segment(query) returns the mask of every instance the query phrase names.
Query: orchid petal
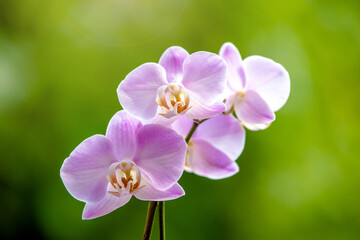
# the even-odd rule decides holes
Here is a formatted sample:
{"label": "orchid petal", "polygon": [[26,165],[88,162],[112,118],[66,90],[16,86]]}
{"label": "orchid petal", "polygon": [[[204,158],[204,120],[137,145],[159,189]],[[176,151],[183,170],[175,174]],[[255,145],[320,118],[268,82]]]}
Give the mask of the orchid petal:
{"label": "orchid petal", "polygon": [[250,90],[246,92],[245,97],[237,97],[234,106],[235,112],[239,120],[243,122],[254,124],[266,124],[270,123],[275,120],[275,116],[273,112],[267,104],[261,97],[260,95],[253,91]]}
{"label": "orchid petal", "polygon": [[182,48],[177,46],[173,46],[173,47],[168,48],[163,54],[160,59],[159,64],[165,68],[166,72],[167,79],[169,83],[176,82],[180,80],[181,80],[183,73],[183,63],[185,59],[189,56],[189,54],[186,50]]}
{"label": "orchid petal", "polygon": [[237,96],[237,93],[232,92],[228,92],[224,105],[225,105],[225,112],[228,114],[232,113],[234,109],[232,108],[234,108],[234,104]]}
{"label": "orchid petal", "polygon": [[182,83],[185,87],[193,95],[203,104],[210,106],[217,102],[222,95],[225,89],[226,85],[226,77],[227,73],[226,64],[224,60],[217,55],[212,53],[206,52],[196,52],[187,57],[184,62],[184,73]]}
{"label": "orchid petal", "polygon": [[113,145],[113,149],[116,156],[119,161],[126,158],[131,158],[135,155],[136,137],[136,132],[142,125],[140,121],[133,117],[123,110],[118,112],[112,117],[110,121],[105,135],[109,138]]}
{"label": "orchid petal", "polygon": [[203,140],[197,139],[193,139],[189,145],[187,163],[191,170],[198,175],[207,177],[213,179],[219,179],[229,177],[233,175],[239,171],[238,165],[224,153],[217,149],[207,142]]}
{"label": "orchid petal", "polygon": [[144,119],[149,119],[155,116],[158,106],[156,102],[156,98],[157,90],[160,86],[168,84],[166,80],[166,73],[163,67],[158,64],[152,63],[146,63],[131,71],[126,77],[120,84],[117,90],[119,100],[124,110],[137,117]]}
{"label": "orchid petal", "polygon": [[236,47],[231,43],[227,42],[229,43],[224,43],[221,48],[219,54],[226,62],[228,66],[228,84],[230,88],[234,91],[239,91],[244,89],[246,84],[246,81],[244,69],[242,65],[242,59],[240,53]]}
{"label": "orchid petal", "polygon": [[231,115],[222,115],[222,114],[218,116],[205,121],[206,122],[201,123],[193,135],[192,139],[200,139],[209,143],[214,147],[219,150],[226,154],[229,158],[235,161],[240,155],[244,148],[245,140],[245,130],[237,119]]}
{"label": "orchid petal", "polygon": [[143,172],[145,172],[154,187],[159,190],[163,190],[167,189],[178,181],[182,174],[185,162],[186,146],[184,139],[173,130],[163,126],[150,124],[151,125],[146,125],[140,128],[137,135],[137,149],[133,160],[141,170]]}
{"label": "orchid petal", "polygon": [[254,131],[263,130],[267,128],[271,125],[270,123],[266,124],[252,124],[244,122],[241,122],[243,126],[250,130]]}
{"label": "orchid petal", "polygon": [[186,137],[190,130],[194,122],[193,120],[189,118],[184,115],[182,115],[171,125],[171,129],[175,130],[178,134],[184,137]]}
{"label": "orchid petal", "polygon": [[216,116],[225,111],[225,106],[223,102],[222,101],[218,101],[213,104],[209,106],[203,104],[198,101],[194,98],[192,98],[191,101],[191,107],[185,114],[188,118],[193,119],[200,119],[198,120],[209,118]]}
{"label": "orchid petal", "polygon": [[100,217],[109,213],[124,205],[131,199],[132,195],[128,194],[124,194],[119,197],[113,195],[107,192],[105,196],[101,201],[93,203],[89,202],[85,205],[83,212],[82,218],[85,219],[93,219],[99,217]]}
{"label": "orchid petal", "polygon": [[142,188],[135,192],[134,196],[137,198],[141,200],[150,201],[162,201],[175,199],[185,195],[185,193],[182,187],[177,183],[176,183],[171,187],[169,189],[163,190],[157,190],[157,189],[153,187],[148,183]]}
{"label": "orchid petal", "polygon": [[290,92],[290,80],[289,75],[285,68],[281,64],[277,63],[270,59],[264,57],[258,56],[250,56],[243,61],[244,68],[245,70],[248,83],[247,89],[256,91],[266,102],[269,106],[274,112],[280,109],[286,102],[289,96]]}
{"label": "orchid petal", "polygon": [[159,112],[152,118],[147,120],[143,120],[142,122],[144,125],[153,124],[158,124],[164,126],[169,126],[176,121],[179,117],[179,115],[176,115],[169,118],[161,115],[161,111],[157,111]]}
{"label": "orchid petal", "polygon": [[108,138],[102,135],[95,135],[88,138],[78,145],[70,155],[64,162],[61,168],[60,173],[63,183],[71,195],[78,200],[88,202],[95,202],[101,200],[104,196],[106,192],[106,187],[108,183],[106,176],[108,168],[116,160],[112,150],[112,145]]}

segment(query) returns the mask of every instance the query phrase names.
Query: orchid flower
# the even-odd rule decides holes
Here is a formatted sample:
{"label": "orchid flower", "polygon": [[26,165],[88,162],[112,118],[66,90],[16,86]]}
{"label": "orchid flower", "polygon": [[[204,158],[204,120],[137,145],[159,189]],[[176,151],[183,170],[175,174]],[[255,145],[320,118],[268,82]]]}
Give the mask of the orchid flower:
{"label": "orchid flower", "polygon": [[153,122],[162,122],[168,125],[173,122],[181,115],[185,115],[191,119],[203,119],[212,117],[217,115],[225,110],[223,102],[223,95],[226,85],[226,75],[227,71],[225,61],[217,55],[209,52],[196,52],[190,55],[187,51],[180,47],[169,47],[163,54],[160,59],[159,64],[153,63],[146,63],[131,71],[120,84],[117,91],[120,103],[126,111],[142,120]]}
{"label": "orchid flower", "polygon": [[289,96],[290,90],[290,82],[289,75],[283,66],[270,59],[260,56],[251,56],[242,60],[241,56],[237,48],[231,43],[226,43],[221,47],[219,55],[226,61],[228,68],[228,93],[226,99],[227,110],[230,114],[234,108],[237,117],[249,130],[258,130],[267,128],[271,122],[275,120],[275,112],[281,108],[286,102]]}
{"label": "orchid flower", "polygon": [[[221,114],[204,122],[199,125],[188,143],[188,148],[185,166],[185,170],[189,172],[193,172],[198,175],[214,179],[219,179],[229,177],[233,175],[239,171],[239,168],[235,161],[240,155],[244,149],[245,137],[245,130],[237,119],[231,115],[225,115]],[[170,126],[181,135],[186,136],[192,126],[193,122],[192,120],[181,116],[177,121]]]}
{"label": "orchid flower", "polygon": [[105,135],[94,135],[80,143],[64,162],[60,170],[60,174],[66,188],[73,197],[86,203],[83,213],[83,219],[90,219],[102,216],[111,212],[127,203],[132,195],[141,200],[160,201],[174,199],[184,195],[183,189],[177,182],[182,174],[185,162],[186,146],[185,140],[174,131],[163,126],[154,124],[142,126],[141,122],[128,114],[123,110],[114,115],[110,121]]}

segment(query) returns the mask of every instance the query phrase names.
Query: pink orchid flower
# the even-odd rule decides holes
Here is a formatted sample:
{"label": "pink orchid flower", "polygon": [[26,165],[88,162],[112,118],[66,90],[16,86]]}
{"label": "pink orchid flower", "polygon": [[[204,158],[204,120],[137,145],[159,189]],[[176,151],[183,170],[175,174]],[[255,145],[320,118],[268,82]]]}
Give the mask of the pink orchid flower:
{"label": "pink orchid flower", "polygon": [[127,203],[133,195],[140,200],[161,201],[174,199],[184,195],[183,189],[177,182],[182,174],[184,166],[186,153],[186,144],[183,138],[174,131],[163,126],[154,124],[142,126],[141,122],[128,114],[124,111],[120,111],[113,116],[107,128],[106,135],[94,135],[80,143],[64,162],[60,171],[61,177],[66,188],[73,197],[86,203],[83,213],[83,219],[90,219],[102,216],[111,212]]}
{"label": "pink orchid flower", "polygon": [[[146,63],[140,66],[128,74],[120,84],[117,91],[120,103],[125,110],[142,120],[150,120],[150,122],[173,122],[181,115],[185,115],[192,119],[200,119],[209,118],[217,115],[225,110],[223,102],[223,94],[226,87],[226,75],[227,73],[225,61],[217,55],[209,52],[196,52],[190,55],[187,51],[180,47],[169,47],[163,54],[160,59],[159,64],[153,63]],[[161,117],[159,121],[149,119],[159,119],[159,115]],[[168,121],[165,119],[172,119]]]}
{"label": "pink orchid flower", "polygon": [[[229,177],[233,175],[239,171],[239,168],[235,161],[243,151],[245,142],[245,131],[241,124],[234,116],[221,114],[200,124],[192,136],[188,144],[188,149],[186,161],[185,170],[189,172],[193,172],[198,175],[213,179],[219,179]],[[192,120],[181,116],[177,121],[170,126],[181,135],[186,136],[194,122]]]}
{"label": "pink orchid flower", "polygon": [[242,60],[241,56],[237,48],[231,43],[226,43],[221,47],[219,55],[226,61],[228,68],[228,92],[226,101],[227,111],[231,112],[234,109],[238,119],[250,130],[258,130],[267,128],[271,122],[275,120],[275,112],[281,108],[286,102],[290,93],[290,80],[289,75],[283,66],[270,59],[260,56],[251,56]]}

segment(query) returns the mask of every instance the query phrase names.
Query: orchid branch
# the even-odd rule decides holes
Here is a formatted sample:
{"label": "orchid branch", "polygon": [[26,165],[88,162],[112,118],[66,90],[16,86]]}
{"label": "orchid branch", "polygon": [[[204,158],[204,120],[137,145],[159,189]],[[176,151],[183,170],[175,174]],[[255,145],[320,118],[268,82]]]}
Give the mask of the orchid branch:
{"label": "orchid branch", "polygon": [[158,204],[159,210],[158,208],[159,214],[159,239],[161,240],[165,240],[165,202],[163,201],[159,201]]}
{"label": "orchid branch", "polygon": [[[159,232],[160,240],[165,240],[165,225],[164,202],[162,201],[157,202],[155,201],[150,201],[149,203],[146,222],[145,228],[143,236],[143,240],[149,240],[152,231],[152,227],[154,219],[154,217],[157,205],[159,205]],[[185,138],[185,142],[188,143],[198,126],[203,122],[207,120],[208,119],[204,119],[200,121],[195,119],[192,127],[189,132]]]}
{"label": "orchid branch", "polygon": [[188,143],[190,140],[195,131],[200,124],[207,120],[208,119],[204,119],[200,121],[201,120],[194,119],[193,125],[189,132],[185,138],[185,142]]}
{"label": "orchid branch", "polygon": [[145,228],[143,236],[143,240],[149,240],[151,235],[152,228],[154,220],[154,217],[157,205],[158,205],[158,202],[156,201],[150,201],[148,207],[147,217],[146,222]]}
{"label": "orchid branch", "polygon": [[[165,205],[164,201],[160,201],[158,202],[159,210],[159,231],[160,231],[159,235],[159,239],[161,240],[165,240]],[[195,119],[194,120],[192,127],[189,132],[185,138],[185,142],[188,143],[199,125],[208,119],[199,120]]]}

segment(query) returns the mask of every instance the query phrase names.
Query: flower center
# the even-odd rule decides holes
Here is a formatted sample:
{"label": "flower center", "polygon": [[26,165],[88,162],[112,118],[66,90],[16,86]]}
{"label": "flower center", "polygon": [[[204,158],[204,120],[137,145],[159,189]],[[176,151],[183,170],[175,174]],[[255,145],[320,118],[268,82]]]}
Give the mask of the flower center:
{"label": "flower center", "polygon": [[186,90],[182,85],[172,83],[167,86],[162,86],[158,89],[156,101],[160,107],[161,107],[164,112],[164,113],[159,114],[169,118],[176,115],[186,112],[189,108],[190,99],[189,95]]}
{"label": "flower center", "polygon": [[242,91],[237,92],[237,94],[236,95],[241,98],[244,98],[246,93],[244,93],[246,92],[242,90]]}
{"label": "flower center", "polygon": [[128,191],[130,194],[144,186],[140,187],[141,179],[141,175],[139,170],[134,162],[130,160],[123,160],[120,162],[114,163],[110,166],[108,171],[107,178],[110,183],[114,189],[111,191],[107,191],[111,194],[118,196],[120,195],[120,191]]}

